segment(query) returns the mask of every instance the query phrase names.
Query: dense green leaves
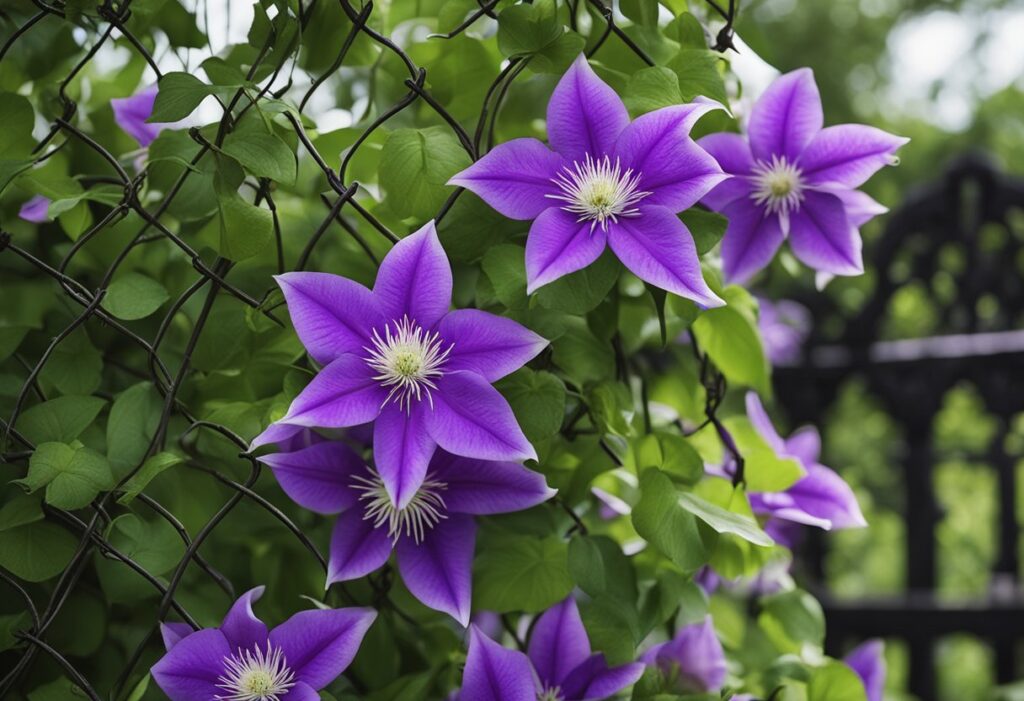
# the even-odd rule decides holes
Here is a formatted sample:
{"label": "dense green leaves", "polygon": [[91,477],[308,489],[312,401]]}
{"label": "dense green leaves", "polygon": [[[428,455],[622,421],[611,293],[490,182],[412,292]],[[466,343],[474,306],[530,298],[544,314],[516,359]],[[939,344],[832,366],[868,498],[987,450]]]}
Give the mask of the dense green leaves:
{"label": "dense green leaves", "polygon": [[431,127],[424,129],[401,129],[391,133],[384,145],[379,173],[380,184],[388,195],[387,203],[400,217],[413,216],[424,219],[434,216],[451,191],[446,186],[448,179],[470,164],[470,159],[450,130],[440,127]]}
{"label": "dense green leaves", "polygon": [[63,396],[31,406],[19,417],[16,427],[24,436],[36,444],[54,441],[68,443],[76,439],[95,419],[106,403],[102,398],[88,396]]}
{"label": "dense green leaves", "polygon": [[175,122],[189,116],[205,98],[212,94],[212,88],[191,74],[183,72],[174,72],[163,75],[158,83],[159,90],[156,99],[150,122]]}
{"label": "dense green leaves", "polygon": [[103,456],[83,446],[76,446],[55,442],[47,442],[38,446],[31,458],[27,476],[17,482],[30,493],[45,487],[45,501],[58,508],[75,509],[88,505],[102,489],[110,487],[111,475],[109,465]]}
{"label": "dense green leaves", "polygon": [[135,320],[144,318],[155,312],[168,298],[167,290],[158,282],[140,273],[126,273],[112,282],[102,303],[105,309],[118,318],[125,320]]}
{"label": "dense green leaves", "polygon": [[511,611],[539,612],[563,599],[573,587],[573,581],[569,574],[567,544],[556,536],[542,537],[526,534],[501,533],[488,539],[486,548],[478,554],[474,564],[474,606],[501,613]]}
{"label": "dense green leaves", "polygon": [[693,513],[680,505],[679,495],[669,476],[653,467],[643,472],[640,478],[641,498],[632,511],[632,523],[638,533],[681,569],[692,573],[707,561],[707,553],[697,520]]}

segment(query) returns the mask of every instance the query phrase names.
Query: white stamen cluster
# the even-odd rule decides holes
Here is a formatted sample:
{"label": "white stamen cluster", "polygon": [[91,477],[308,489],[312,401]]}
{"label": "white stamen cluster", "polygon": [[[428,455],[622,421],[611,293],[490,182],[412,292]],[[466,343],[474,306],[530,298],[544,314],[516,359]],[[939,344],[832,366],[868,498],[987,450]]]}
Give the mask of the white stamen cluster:
{"label": "white stamen cluster", "polygon": [[803,185],[801,171],[797,165],[789,162],[785,158],[773,154],[771,162],[759,161],[753,167],[753,181],[754,187],[751,197],[759,205],[765,206],[768,211],[786,219],[791,212],[798,210],[803,199]]}
{"label": "white stamen cluster", "polygon": [[408,412],[414,399],[417,403],[425,395],[432,409],[432,391],[437,389],[435,381],[443,375],[442,368],[454,344],[443,349],[443,342],[437,332],[430,334],[405,315],[401,320],[385,325],[383,337],[375,328],[372,337],[373,348],[363,347],[370,354],[365,360],[376,373],[373,379],[390,390],[383,404],[393,399]]}
{"label": "white stamen cluster", "polygon": [[359,499],[366,502],[363,520],[372,520],[375,529],[386,525],[389,538],[395,543],[402,534],[413,538],[416,543],[422,542],[426,532],[447,517],[445,502],[441,494],[447,487],[447,483],[427,478],[422,484],[410,501],[402,508],[396,507],[388,493],[381,478],[377,474],[371,473],[371,477],[357,476],[353,478],[353,488],[361,492]]}
{"label": "white stamen cluster", "polygon": [[295,684],[293,671],[289,668],[281,647],[274,648],[269,641],[265,652],[258,645],[252,650],[240,650],[235,654],[224,658],[225,672],[218,679],[217,687],[224,690],[226,694],[219,694],[215,697],[217,701],[279,701]]}
{"label": "white stamen cluster", "polygon": [[555,686],[551,687],[546,687],[537,694],[537,701],[563,701],[562,691],[559,686]]}
{"label": "white stamen cluster", "polygon": [[583,162],[575,161],[571,167],[567,166],[551,181],[561,190],[559,194],[547,194],[546,197],[559,200],[565,203],[562,207],[564,211],[577,215],[577,223],[591,221],[591,233],[597,225],[606,231],[608,219],[617,224],[618,217],[629,217],[638,215],[637,203],[652,193],[638,190],[641,174],[627,168],[623,173],[618,159],[613,163],[609,155],[596,159],[587,154]]}

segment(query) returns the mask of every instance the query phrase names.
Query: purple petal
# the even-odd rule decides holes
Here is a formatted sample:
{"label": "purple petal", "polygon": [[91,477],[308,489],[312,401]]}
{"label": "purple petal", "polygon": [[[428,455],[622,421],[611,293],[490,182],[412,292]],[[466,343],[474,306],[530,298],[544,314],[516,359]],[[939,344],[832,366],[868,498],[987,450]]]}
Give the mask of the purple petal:
{"label": "purple petal", "polygon": [[410,535],[403,535],[396,547],[396,557],[399,571],[406,586],[417,599],[430,608],[449,614],[463,626],[469,625],[471,602],[471,574],[475,543],[476,525],[473,516],[461,514],[452,514],[432,527],[419,544]]}
{"label": "purple petal", "polygon": [[569,701],[603,701],[636,682],[643,674],[645,667],[643,663],[632,663],[612,668],[608,668],[604,655],[599,653],[590,657],[569,673],[561,686],[564,697]]}
{"label": "purple petal", "polygon": [[48,213],[48,208],[51,200],[41,195],[35,195],[23,204],[19,211],[18,216],[23,220],[33,223],[42,223],[49,220]]}
{"label": "purple petal", "polygon": [[354,508],[340,514],[335,524],[331,539],[327,584],[359,578],[371,573],[386,563],[393,549],[392,539],[388,535],[386,526],[375,528],[372,520],[364,518],[364,511],[360,508]]}
{"label": "purple petal", "polygon": [[714,629],[711,617],[707,616],[703,622],[681,628],[673,639],[660,648],[656,656],[657,665],[666,672],[678,668],[679,680],[682,686],[681,691],[717,691],[724,683],[727,671],[724,651]]}
{"label": "purple petal", "polygon": [[151,672],[157,684],[172,701],[211,701],[224,691],[217,686],[218,679],[224,672],[224,659],[230,656],[232,652],[224,635],[218,629],[204,629],[196,632],[182,639],[152,667]]}
{"label": "purple petal", "polygon": [[841,199],[844,205],[848,219],[851,225],[858,228],[878,215],[886,213],[889,209],[861,191],[842,188],[826,189]]}
{"label": "purple petal", "polygon": [[436,448],[436,444],[427,431],[425,418],[430,409],[421,403],[411,407],[408,412],[395,403],[390,403],[383,409],[374,426],[374,457],[377,470],[393,503],[402,509],[408,504],[424,481],[430,460]]}
{"label": "purple petal", "polygon": [[874,638],[863,643],[852,651],[844,658],[844,662],[852,668],[863,681],[868,701],[882,701],[886,675],[886,664],[884,656],[884,641]]}
{"label": "purple petal", "polygon": [[828,520],[835,529],[863,527],[867,524],[852,489],[838,474],[829,468],[819,464],[807,465],[807,475],[787,490],[787,495],[792,499],[794,506],[802,512],[815,518]]}
{"label": "purple petal", "polygon": [[745,397],[745,403],[747,416],[754,429],[769,446],[779,455],[787,455],[785,443],[778,433],[758,396],[755,392],[749,391]]}
{"label": "purple petal", "polygon": [[432,329],[450,308],[452,292],[452,272],[447,256],[438,238],[433,220],[414,233],[406,237],[396,244],[383,260],[372,292],[387,321],[400,320],[406,315],[424,329]]}
{"label": "purple petal", "polygon": [[453,310],[441,320],[438,328],[442,337],[453,346],[445,367],[453,370],[465,370],[477,373],[492,383],[520,368],[540,353],[548,344],[547,340],[513,320],[475,309]]}
{"label": "purple petal", "polygon": [[252,650],[256,645],[265,646],[268,632],[267,626],[255,615],[252,609],[252,604],[262,596],[265,587],[259,586],[244,593],[233,605],[221,623],[220,629],[227,641],[231,650]]}
{"label": "purple petal", "polygon": [[744,198],[735,201],[722,211],[729,221],[722,243],[723,272],[726,280],[731,283],[743,283],[769,264],[785,238],[777,216],[767,214],[765,210]]}
{"label": "purple petal", "polygon": [[718,163],[724,172],[736,176],[721,182],[702,198],[701,202],[706,206],[716,211],[722,211],[730,204],[742,198],[750,198],[752,191],[752,182],[747,176],[751,173],[754,163],[747,140],[738,134],[724,132],[708,135],[698,140],[697,144],[711,155]]}
{"label": "purple petal", "polygon": [[318,363],[325,364],[346,353],[364,356],[364,348],[370,345],[370,331],[384,322],[371,291],[360,284],[333,274],[309,272],[294,272],[274,276],[284,294],[295,330],[308,352]]}
{"label": "purple petal", "polygon": [[294,400],[282,422],[303,426],[334,428],[354,426],[372,421],[378,416],[387,394],[372,377],[372,372],[364,359],[352,354],[343,354],[322,369]]}
{"label": "purple petal", "polygon": [[443,495],[448,512],[481,515],[498,514],[524,510],[550,499],[557,492],[547,486],[544,476],[517,463],[477,460],[439,452],[432,465],[431,478],[445,483],[447,487]]}
{"label": "purple petal", "polygon": [[821,444],[820,435],[814,426],[805,426],[795,432],[785,441],[784,454],[794,457],[806,465],[816,464],[820,456]]}
{"label": "purple petal", "polygon": [[248,448],[249,452],[254,451],[258,448],[266,445],[279,444],[285,443],[298,434],[310,430],[306,427],[278,422],[273,422],[265,430],[252,439]]}
{"label": "purple petal", "polygon": [[624,129],[616,145],[615,156],[620,159],[623,169],[629,168],[640,176],[639,189],[651,193],[643,200],[645,204],[665,206],[673,212],[680,212],[692,206],[720,182],[727,179],[718,163],[689,137],[690,128],[700,116],[711,110],[721,108],[717,103],[709,101],[663,108],[641,116]]}
{"label": "purple petal", "polygon": [[549,142],[554,149],[568,160],[582,162],[587,154],[597,158],[611,153],[617,138],[629,122],[629,116],[625,106],[615,91],[601,80],[589,65],[585,56],[581,54],[561,79],[553,92],[547,108],[547,126]]}
{"label": "purple petal", "polygon": [[776,79],[760,97],[752,108],[748,128],[749,141],[754,159],[769,162],[773,156],[785,157],[790,163],[795,161],[823,126],[823,114],[820,96],[811,68],[802,68],[783,75]]}
{"label": "purple petal", "polygon": [[126,98],[111,99],[111,105],[116,124],[135,139],[141,147],[147,147],[167,125],[158,123],[147,123],[152,113],[158,88],[154,85]]}
{"label": "purple petal", "polygon": [[686,226],[668,208],[653,206],[641,206],[639,216],[620,218],[617,224],[609,227],[609,245],[625,266],[641,279],[655,286],[708,307],[722,306],[724,302],[709,288],[702,275],[700,263],[692,236]]}
{"label": "purple petal", "polygon": [[469,167],[451,178],[447,184],[463,187],[475,193],[501,214],[512,219],[527,220],[533,219],[553,204],[548,196],[559,191],[553,182],[563,164],[563,159],[538,140],[530,138],[518,138],[497,146]]}
{"label": "purple petal", "polygon": [[774,302],[768,299],[759,297],[758,329],[761,335],[766,356],[773,365],[786,364],[794,364],[800,359],[802,347],[809,335],[812,323],[810,311],[799,303],[789,300],[779,300]]}
{"label": "purple petal", "polygon": [[908,138],[896,136],[877,128],[853,124],[830,126],[822,130],[811,140],[800,159],[800,165],[805,181],[816,185],[831,184],[854,188],[858,187],[883,166],[896,164],[895,152],[908,142]]}
{"label": "purple petal", "polygon": [[447,374],[438,381],[438,391],[434,393],[434,410],[426,414],[428,431],[440,447],[457,455],[488,460],[506,460],[519,461],[536,458],[536,453],[520,428],[506,399],[478,374],[462,371],[455,371]]}
{"label": "purple petal", "polygon": [[820,271],[840,275],[860,275],[863,271],[860,235],[848,219],[842,201],[835,195],[823,192],[806,191],[800,209],[790,214],[790,245],[796,257],[810,267]]}
{"label": "purple petal", "polygon": [[548,687],[560,686],[571,671],[586,660],[591,655],[591,647],[575,601],[571,596],[550,608],[541,615],[535,625],[528,644],[528,654],[543,684]]}
{"label": "purple petal", "polygon": [[318,691],[304,682],[298,682],[295,686],[291,687],[284,696],[281,697],[283,701],[320,701],[321,697]]}
{"label": "purple petal", "polygon": [[189,624],[180,622],[172,622],[168,623],[160,623],[160,629],[162,638],[166,650],[170,650],[181,640],[195,632]]}
{"label": "purple petal", "polygon": [[509,650],[489,638],[474,626],[470,626],[469,649],[463,676],[463,683],[458,697],[460,701],[535,701],[538,689],[529,659],[522,652]]}
{"label": "purple petal", "polygon": [[357,501],[357,494],[352,488],[352,476],[364,473],[367,469],[361,458],[345,444],[337,441],[324,441],[294,452],[270,454],[257,459],[270,466],[277,480],[287,495],[299,505],[318,513],[329,514],[337,513],[354,505]]}
{"label": "purple petal", "polygon": [[605,249],[607,235],[605,230],[589,221],[579,223],[576,216],[556,207],[551,207],[540,214],[531,226],[526,243],[526,255],[527,293],[531,294],[539,288],[563,276],[586,267],[597,259]]}
{"label": "purple petal", "polygon": [[281,648],[291,670],[295,673],[296,681],[305,683],[317,690],[322,689],[338,677],[349,665],[356,654],[365,634],[378,615],[372,608],[344,608],[340,609],[318,609],[299,612],[271,631],[269,636],[272,644]]}

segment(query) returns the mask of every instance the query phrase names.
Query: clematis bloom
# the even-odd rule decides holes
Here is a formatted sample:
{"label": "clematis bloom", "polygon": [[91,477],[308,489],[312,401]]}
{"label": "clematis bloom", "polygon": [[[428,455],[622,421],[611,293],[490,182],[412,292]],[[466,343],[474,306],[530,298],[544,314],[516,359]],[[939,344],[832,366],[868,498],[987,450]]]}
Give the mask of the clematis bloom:
{"label": "clematis bloom", "polygon": [[844,658],[844,662],[856,672],[864,684],[867,697],[867,701],[882,701],[887,670],[884,655],[884,641],[877,639],[872,639],[863,643],[852,651]]}
{"label": "clematis bloom", "polygon": [[657,667],[661,672],[669,688],[678,693],[711,692],[719,690],[724,685],[727,671],[724,650],[715,632],[711,617],[707,616],[702,622],[681,627],[672,640],[657,645],[645,652],[641,659],[647,665]]}
{"label": "clematis bloom", "polygon": [[606,699],[636,682],[643,673],[644,665],[637,662],[609,668],[602,653],[592,654],[589,641],[575,601],[570,597],[543,613],[534,625],[526,653],[508,649],[491,639],[475,626],[470,626],[468,654],[458,701],[597,701]]}
{"label": "clematis bloom", "polygon": [[396,244],[383,260],[372,291],[346,278],[325,273],[295,272],[275,277],[284,293],[296,332],[313,359],[325,366],[293,401],[275,431],[287,431],[281,425],[329,428],[344,428],[372,422],[375,465],[388,496],[396,507],[405,508],[419,492],[437,445],[453,454],[484,460],[523,461],[537,456],[519,426],[506,399],[490,384],[523,366],[547,345],[547,341],[513,320],[474,309],[449,311],[453,274],[432,222]]}
{"label": "clematis bloom", "polygon": [[794,255],[811,268],[834,275],[856,275],[863,272],[859,226],[887,209],[856,189],[880,168],[897,163],[895,152],[909,140],[869,126],[846,124],[823,128],[823,109],[812,70],[804,68],[783,75],[775,80],[752,107],[746,137],[732,133],[717,133],[702,138],[698,141],[732,177],[714,188],[701,202],[728,217],[729,224],[721,245],[726,280],[741,283],[768,264],[787,237]]}
{"label": "clematis bloom", "polygon": [[724,304],[705,284],[692,235],[675,214],[689,208],[726,177],[719,165],[689,137],[691,127],[702,115],[721,106],[709,100],[663,108],[630,121],[627,109],[616,93],[596,75],[582,54],[561,78],[547,106],[547,125],[550,148],[534,138],[519,138],[500,145],[448,182],[471,190],[504,216],[521,220],[533,220],[526,245],[526,271],[529,292],[594,262],[609,245],[624,265],[645,282],[710,307]]}
{"label": "clematis bloom", "polygon": [[48,212],[48,208],[51,202],[47,197],[40,195],[35,195],[23,204],[19,211],[18,216],[23,220],[33,223],[42,223],[49,220]]}
{"label": "clematis bloom", "polygon": [[115,123],[139,143],[140,147],[145,148],[157,137],[167,124],[148,122],[153,110],[158,90],[156,85],[144,89],[129,97],[112,99],[111,102]]}
{"label": "clematis bloom", "polygon": [[168,651],[151,669],[153,678],[171,701],[209,701],[213,699],[276,701],[319,701],[319,691],[337,678],[353,660],[365,634],[377,616],[371,608],[316,609],[299,612],[271,631],[254,613],[251,605],[263,595],[264,587],[257,587],[244,594],[232,607],[219,627],[194,631],[183,623],[162,624],[163,638]]}
{"label": "clematis bloom", "polygon": [[402,507],[396,507],[388,495],[381,476],[366,466],[356,453],[344,443],[313,437],[310,444],[289,452],[271,454],[258,458],[270,467],[286,494],[300,505],[317,513],[338,514],[331,541],[327,584],[363,577],[383,565],[394,551],[399,572],[411,593],[428,607],[450,614],[464,626],[469,623],[471,600],[471,574],[476,532],[475,516],[511,512],[529,508],[549,499],[556,492],[548,487],[543,476],[515,463],[491,462],[455,456],[441,451],[435,453],[425,478]]}

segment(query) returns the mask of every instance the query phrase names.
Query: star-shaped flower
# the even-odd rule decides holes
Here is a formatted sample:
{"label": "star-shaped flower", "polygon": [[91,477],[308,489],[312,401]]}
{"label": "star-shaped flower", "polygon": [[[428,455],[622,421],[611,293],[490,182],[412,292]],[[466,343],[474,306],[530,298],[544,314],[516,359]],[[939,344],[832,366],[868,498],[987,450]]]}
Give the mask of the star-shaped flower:
{"label": "star-shaped flower", "polygon": [[372,291],[353,281],[332,274],[305,272],[289,273],[276,278],[283,290],[295,329],[312,358],[325,366],[293,401],[285,417],[272,430],[281,432],[281,424],[335,429],[374,422],[373,446],[376,470],[395,507],[406,508],[422,486],[429,462],[437,446],[457,455],[486,460],[520,461],[537,458],[535,451],[522,432],[509,405],[491,383],[523,366],[547,345],[546,340],[512,320],[475,309],[449,311],[453,280],[450,266],[432,222],[395,245],[382,262]]}
{"label": "star-shaped flower", "polygon": [[526,269],[529,292],[594,262],[608,245],[627,268],[647,283],[711,307],[724,304],[704,282],[693,238],[676,214],[690,207],[726,177],[717,163],[688,136],[691,128],[700,116],[721,106],[708,100],[656,110],[630,122],[626,107],[612,88],[599,79],[582,54],[564,75],[553,92],[546,112],[549,147],[534,138],[520,138],[500,145],[449,181],[477,194],[500,213],[513,219],[533,220],[526,245]]}
{"label": "star-shaped flower", "polygon": [[155,85],[144,89],[129,97],[112,99],[111,102],[115,123],[139,143],[140,147],[147,148],[168,125],[161,123],[152,123],[148,121],[152,114],[158,90]]}
{"label": "star-shaped flower", "polygon": [[299,612],[271,631],[255,614],[251,605],[263,595],[264,587],[257,587],[242,595],[229,611],[220,627],[194,631],[185,623],[162,624],[163,638],[168,651],[151,669],[153,678],[171,701],[319,701],[319,691],[336,679],[353,660],[365,634],[377,616],[371,608],[316,609]]}
{"label": "star-shaped flower", "polygon": [[470,640],[462,687],[457,697],[458,701],[599,701],[607,698],[636,682],[643,673],[644,664],[635,663],[609,668],[602,653],[592,654],[589,641],[575,601],[570,597],[543,613],[533,627],[526,654],[505,648],[488,637],[475,626],[470,626]]}
{"label": "star-shaped flower", "polygon": [[403,507],[396,507],[387,492],[383,480],[347,444],[307,435],[304,447],[258,458],[270,466],[284,491],[298,504],[317,513],[339,514],[331,540],[327,584],[363,577],[383,565],[394,551],[401,577],[412,594],[427,606],[448,613],[465,626],[469,623],[471,600],[471,574],[476,532],[475,516],[519,511],[546,501],[556,492],[548,487],[543,476],[516,463],[481,461],[436,451],[424,479]]}
{"label": "star-shaped flower", "polygon": [[752,107],[746,137],[732,133],[718,133],[701,138],[698,143],[717,159],[722,168],[733,177],[723,182],[701,200],[704,204],[728,217],[729,224],[721,245],[726,280],[741,283],[766,266],[787,236],[794,255],[811,268],[834,275],[855,275],[863,272],[859,226],[887,209],[856,189],[883,166],[897,163],[895,152],[909,140],[869,126],[846,124],[824,128],[822,103],[811,69],[803,68],[778,77]]}

